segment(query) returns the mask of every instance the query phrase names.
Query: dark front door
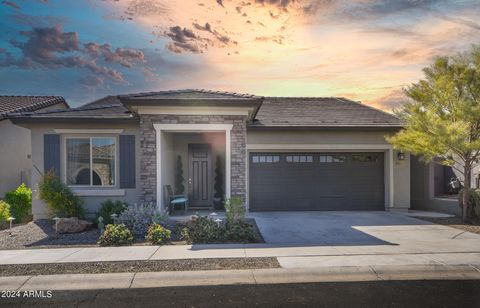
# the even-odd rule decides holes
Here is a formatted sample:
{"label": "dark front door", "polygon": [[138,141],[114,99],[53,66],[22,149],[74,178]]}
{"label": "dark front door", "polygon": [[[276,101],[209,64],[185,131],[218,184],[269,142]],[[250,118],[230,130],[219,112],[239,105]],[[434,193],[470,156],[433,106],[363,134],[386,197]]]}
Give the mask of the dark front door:
{"label": "dark front door", "polygon": [[188,181],[189,187],[189,205],[193,207],[200,206],[212,206],[211,164],[211,148],[210,144],[189,144],[189,177]]}
{"label": "dark front door", "polygon": [[250,211],[267,211],[346,210],[384,210],[385,201],[384,196],[384,153],[250,153],[249,183]]}

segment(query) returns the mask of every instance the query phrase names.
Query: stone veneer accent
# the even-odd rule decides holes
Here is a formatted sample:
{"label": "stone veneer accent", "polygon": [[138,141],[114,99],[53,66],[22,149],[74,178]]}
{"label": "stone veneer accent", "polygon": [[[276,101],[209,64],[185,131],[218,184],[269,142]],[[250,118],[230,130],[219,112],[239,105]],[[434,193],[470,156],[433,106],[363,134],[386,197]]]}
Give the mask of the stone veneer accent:
{"label": "stone veneer accent", "polygon": [[246,116],[237,115],[233,116],[229,115],[150,115],[140,115],[140,145],[141,149],[140,174],[141,201],[146,202],[156,202],[156,132],[152,124],[233,124],[231,135],[231,195],[246,198]]}

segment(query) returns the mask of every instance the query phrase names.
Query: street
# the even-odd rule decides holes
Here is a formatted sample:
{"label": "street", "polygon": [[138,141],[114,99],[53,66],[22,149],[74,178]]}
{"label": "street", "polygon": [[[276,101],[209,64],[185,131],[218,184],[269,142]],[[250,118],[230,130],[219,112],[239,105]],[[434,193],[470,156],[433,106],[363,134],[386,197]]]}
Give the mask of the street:
{"label": "street", "polygon": [[457,280],[413,281],[404,281],[333,282],[323,283],[289,284],[212,286],[151,288],[138,289],[96,290],[74,291],[52,291],[52,298],[30,298],[0,299],[0,307],[23,307],[27,306],[44,307],[192,307],[324,307],[407,307],[411,308],[444,307],[480,307],[480,280]]}

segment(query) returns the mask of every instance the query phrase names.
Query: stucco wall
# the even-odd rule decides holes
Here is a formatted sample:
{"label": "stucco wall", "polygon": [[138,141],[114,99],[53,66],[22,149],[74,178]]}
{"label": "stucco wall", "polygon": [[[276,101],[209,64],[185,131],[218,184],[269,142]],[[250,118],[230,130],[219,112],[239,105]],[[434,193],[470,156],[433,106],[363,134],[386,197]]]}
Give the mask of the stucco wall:
{"label": "stucco wall", "polygon": [[[54,129],[113,129],[118,128],[123,130],[122,134],[131,135],[135,135],[136,149],[136,168],[137,172],[136,185],[136,189],[124,189],[124,195],[106,196],[82,196],[87,216],[93,216],[100,206],[101,202],[109,199],[126,201],[127,203],[132,204],[139,202],[140,198],[140,179],[138,170],[140,170],[140,151],[139,153],[140,146],[139,127],[133,124],[113,125],[115,124],[63,124],[31,124],[32,140],[32,161],[39,171],[34,168],[32,173],[31,180],[34,191],[34,198],[32,207],[32,211],[35,219],[50,217],[47,206],[38,197],[37,184],[41,178],[40,172],[44,172],[43,162],[44,134],[55,134]],[[116,182],[114,187],[95,187],[95,190],[119,190],[119,169],[118,134],[109,134],[102,133],[98,134],[88,134],[92,137],[99,136],[112,136],[117,138],[116,149],[116,156],[117,160],[116,167]],[[66,136],[88,136],[80,134],[61,134],[61,142],[60,146],[61,150],[61,176],[63,180],[65,176],[65,154],[64,141]],[[92,190],[92,187],[74,187],[74,191]]]}
{"label": "stucco wall", "polygon": [[[317,150],[310,150],[315,152],[330,151],[336,151],[336,146],[345,145],[352,145],[356,146],[356,150],[344,150],[349,152],[362,151],[373,151],[367,146],[372,145],[389,146],[384,137],[394,133],[390,131],[357,130],[353,131],[339,130],[340,131],[331,130],[298,130],[294,131],[282,130],[261,130],[249,129],[247,136],[247,146],[258,145],[275,145],[279,145],[277,149],[272,149],[272,151],[279,150],[285,145],[289,144],[302,145],[332,145],[327,149]],[[394,151],[393,156],[393,207],[399,209],[410,208],[410,163],[409,154],[405,155],[405,160],[400,161],[396,158],[398,152]],[[389,167],[388,154],[385,150],[386,165],[385,170],[387,171]],[[386,184],[390,184],[386,173]],[[386,199],[388,199],[388,190],[386,193]],[[385,151],[383,150],[374,150],[377,151]],[[293,151],[296,149],[289,149]]]}
{"label": "stucco wall", "polygon": [[30,134],[29,130],[14,124],[8,119],[0,121],[0,198],[3,198],[6,192],[14,189],[23,182],[29,185],[30,183],[31,161],[29,157],[31,153]]}
{"label": "stucco wall", "polygon": [[[31,183],[30,179],[32,166],[30,156],[32,152],[31,149],[31,134],[29,129],[13,124],[10,120],[6,119],[4,120],[0,120],[0,198],[3,198],[5,193],[16,188],[22,183],[25,183],[29,187]],[[39,110],[65,109],[64,103],[60,104],[56,104]]]}

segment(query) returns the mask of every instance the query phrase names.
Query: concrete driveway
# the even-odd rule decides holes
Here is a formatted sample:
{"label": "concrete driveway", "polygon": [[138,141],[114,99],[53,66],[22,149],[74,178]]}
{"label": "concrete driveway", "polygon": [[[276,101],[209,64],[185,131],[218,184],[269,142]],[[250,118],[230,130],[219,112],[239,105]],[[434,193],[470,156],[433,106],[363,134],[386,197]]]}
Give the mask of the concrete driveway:
{"label": "concrete driveway", "polygon": [[426,243],[452,239],[480,239],[479,235],[448,227],[434,224],[396,213],[386,212],[324,212],[255,212],[250,214],[256,221],[259,229],[266,243],[275,244],[292,244],[334,246],[398,245],[417,243]]}

